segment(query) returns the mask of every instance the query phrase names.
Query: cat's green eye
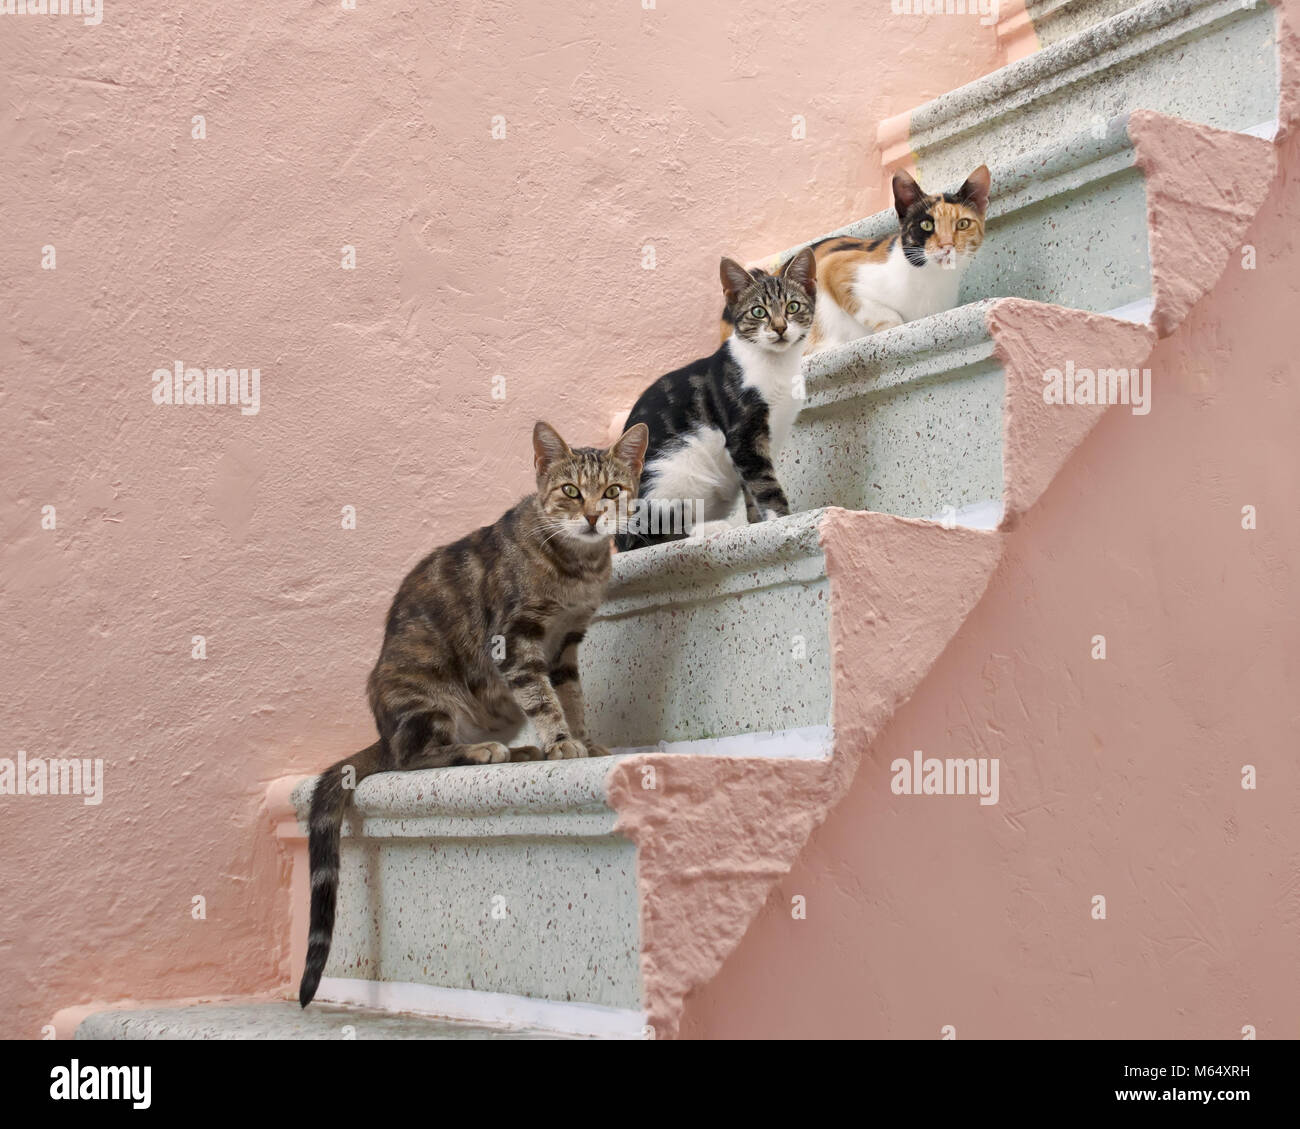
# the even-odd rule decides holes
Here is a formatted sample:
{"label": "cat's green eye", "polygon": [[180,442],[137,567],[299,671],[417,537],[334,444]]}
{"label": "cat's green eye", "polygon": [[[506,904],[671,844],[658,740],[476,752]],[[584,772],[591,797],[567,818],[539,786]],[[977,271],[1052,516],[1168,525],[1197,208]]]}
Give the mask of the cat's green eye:
{"label": "cat's green eye", "polygon": [[934,222],[928,219],[921,222],[920,226],[923,231],[930,232],[934,230]]}
{"label": "cat's green eye", "polygon": [[963,230],[967,229],[971,226],[971,222],[969,218],[963,218],[958,221],[957,226],[958,230]]}
{"label": "cat's green eye", "polygon": [[788,303],[787,308],[787,313],[796,313],[801,309],[801,305],[798,301]]}
{"label": "cat's green eye", "polygon": [[616,485],[611,485],[605,492],[605,498],[610,499],[617,499],[620,494],[620,487]]}
{"label": "cat's green eye", "polygon": [[564,484],[561,488],[563,493],[570,498],[576,499],[581,497],[580,492],[576,486],[572,484]]}
{"label": "cat's green eye", "polygon": [[767,317],[767,313],[766,309],[760,306],[757,306],[752,308],[750,312],[752,317],[759,320],[763,320]]}

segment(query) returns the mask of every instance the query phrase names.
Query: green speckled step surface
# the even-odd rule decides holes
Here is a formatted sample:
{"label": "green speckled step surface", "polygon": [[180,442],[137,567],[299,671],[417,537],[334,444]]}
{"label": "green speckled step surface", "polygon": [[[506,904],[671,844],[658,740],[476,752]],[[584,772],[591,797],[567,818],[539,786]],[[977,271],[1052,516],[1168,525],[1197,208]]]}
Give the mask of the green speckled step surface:
{"label": "green speckled step surface", "polygon": [[994,197],[999,193],[996,169],[1033,151],[1057,145],[1097,121],[1143,108],[1220,129],[1246,131],[1278,118],[1279,79],[1276,12],[1265,0],[1243,4],[1241,0],[1147,0],[1094,23],[1086,16],[1079,30],[1022,59],[911,110],[907,143],[926,188],[956,183],[981,162],[995,169]]}
{"label": "green speckled step surface", "polygon": [[570,1037],[531,1028],[517,1028],[398,1013],[367,1008],[314,1004],[303,1010],[296,1002],[258,1000],[100,1011],[85,1018],[77,1028],[75,1039],[140,1040],[350,1040],[438,1039],[449,1040],[508,1039],[549,1039]]}

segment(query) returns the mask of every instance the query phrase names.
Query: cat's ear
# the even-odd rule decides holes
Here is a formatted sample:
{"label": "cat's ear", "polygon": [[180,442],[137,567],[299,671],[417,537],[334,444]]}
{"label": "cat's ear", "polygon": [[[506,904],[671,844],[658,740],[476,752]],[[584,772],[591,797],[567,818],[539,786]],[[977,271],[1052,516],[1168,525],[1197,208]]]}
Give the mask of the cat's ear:
{"label": "cat's ear", "polygon": [[991,183],[991,177],[987,165],[980,165],[966,180],[956,194],[959,198],[983,214],[987,208]]}
{"label": "cat's ear", "polygon": [[729,258],[723,257],[720,264],[720,276],[724,295],[727,305],[732,305],[742,292],[751,285],[754,280],[751,274],[740,264]]}
{"label": "cat's ear", "polygon": [[905,218],[906,214],[913,205],[923,198],[924,194],[920,186],[914,178],[905,171],[900,170],[893,175],[892,182],[892,187],[896,210],[901,220]]}
{"label": "cat's ear", "polygon": [[642,470],[649,440],[649,432],[646,424],[638,423],[627,430],[610,449],[610,455],[632,467],[638,479]]}
{"label": "cat's ear", "polygon": [[816,259],[815,254],[811,247],[805,247],[792,258],[782,269],[780,273],[787,280],[800,286],[811,295],[815,293],[816,281]]}
{"label": "cat's ear", "polygon": [[539,476],[545,474],[550,466],[561,459],[571,456],[571,450],[555,429],[543,421],[538,421],[535,426],[533,434],[533,443],[536,471]]}

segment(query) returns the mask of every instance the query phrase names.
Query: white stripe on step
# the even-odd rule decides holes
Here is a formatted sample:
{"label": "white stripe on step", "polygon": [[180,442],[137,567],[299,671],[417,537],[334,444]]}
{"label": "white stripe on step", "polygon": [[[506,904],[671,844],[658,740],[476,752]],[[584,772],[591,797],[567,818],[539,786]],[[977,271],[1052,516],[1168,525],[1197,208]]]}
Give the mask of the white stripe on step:
{"label": "white stripe on step", "polygon": [[1149,324],[1154,305],[1153,299],[1148,297],[1105,312],[1105,315],[1119,320],[1142,324]]}
{"label": "white stripe on step", "polygon": [[833,732],[830,726],[810,726],[772,732],[758,732],[684,741],[661,741],[655,746],[615,748],[611,751],[618,754],[640,754],[662,752],[675,754],[815,760],[829,759],[832,751]]}
{"label": "white stripe on step", "polygon": [[955,508],[950,508],[943,513],[924,519],[952,528],[956,527],[981,530],[997,530],[1001,524],[1004,514],[1004,505],[1002,501],[989,499],[971,503]]}
{"label": "white stripe on step", "polygon": [[643,1012],[583,1003],[551,1000],[406,982],[380,982],[347,978],[322,978],[316,997],[320,1002],[358,1005],[390,1011],[473,1022],[509,1029],[546,1031],[554,1034],[614,1039],[645,1039],[646,1016]]}

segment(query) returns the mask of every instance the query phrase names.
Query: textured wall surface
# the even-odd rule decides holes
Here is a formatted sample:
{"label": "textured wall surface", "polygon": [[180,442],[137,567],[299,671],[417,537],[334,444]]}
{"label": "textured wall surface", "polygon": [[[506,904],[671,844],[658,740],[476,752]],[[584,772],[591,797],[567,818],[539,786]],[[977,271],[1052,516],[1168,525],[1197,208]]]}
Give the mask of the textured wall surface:
{"label": "textured wall surface", "polygon": [[[89,28],[73,17],[0,16],[0,193],[6,217],[0,248],[0,401],[6,432],[0,463],[0,663],[6,756],[102,758],[104,802],[88,807],[75,797],[0,796],[0,1035],[30,1037],[56,1008],[89,1000],[258,990],[288,980],[282,865],[259,804],[268,780],[328,763],[371,739],[363,688],[395,583],[429,546],[492,518],[530,485],[527,433],[538,415],[591,442],[652,376],[714,347],[719,254],[751,258],[881,208],[875,123],[996,66],[994,30],[973,19],[893,18],[850,0],[736,4],[707,0],[536,5],[452,0],[235,6],[203,0],[177,9],[105,0],[102,24]],[[153,372],[175,365],[259,369],[261,407],[153,404]],[[356,271],[340,269],[344,244],[356,247]],[[206,637],[206,659],[192,659],[193,636]],[[356,529],[342,528],[342,507],[356,507]]]}
{"label": "textured wall surface", "polygon": [[[688,997],[681,1033],[689,1037],[938,1037],[947,1024],[961,1037],[1239,1038],[1248,1024],[1263,1038],[1300,1036],[1300,970],[1294,958],[1300,915],[1300,765],[1298,761],[1300,636],[1295,563],[1300,557],[1295,437],[1300,407],[1291,314],[1300,298],[1300,147],[1294,137],[1281,147],[1282,174],[1244,238],[1258,257],[1253,271],[1239,248],[1214,291],[1151,356],[1152,411],[1140,417],[1121,407],[1109,411],[1005,542],[1003,559],[982,600],[912,699],[897,712],[864,761],[848,795],[817,830],[717,978]],[[976,797],[893,795],[891,763],[919,749],[926,757],[999,758],[1000,802],[982,807]],[[807,920],[791,917],[794,896],[807,898]],[[1244,506],[1255,506],[1257,529],[1242,528]],[[1095,895],[1106,897],[1106,919],[1092,918]],[[1092,657],[1097,634],[1106,636],[1106,659]],[[1247,765],[1255,767],[1257,788],[1241,787]]]}

